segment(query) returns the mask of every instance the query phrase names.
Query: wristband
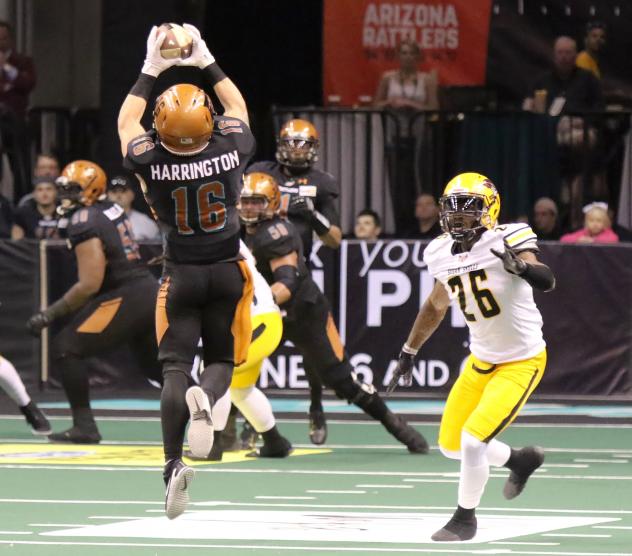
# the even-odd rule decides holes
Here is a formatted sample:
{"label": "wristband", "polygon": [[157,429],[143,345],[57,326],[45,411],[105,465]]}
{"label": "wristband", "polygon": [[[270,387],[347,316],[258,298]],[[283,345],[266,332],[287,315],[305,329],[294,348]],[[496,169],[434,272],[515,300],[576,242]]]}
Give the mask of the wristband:
{"label": "wristband", "polygon": [[321,236],[329,232],[331,225],[330,221],[321,213],[318,211],[314,210],[312,214],[312,226],[317,235]]}
{"label": "wristband", "polygon": [[47,318],[51,322],[56,319],[62,317],[71,312],[70,306],[63,297],[57,301],[42,312]]}
{"label": "wristband", "polygon": [[207,78],[211,85],[211,86],[215,86],[219,82],[228,77],[226,75],[215,61],[202,70],[204,74]]}
{"label": "wristband", "polygon": [[148,100],[152,90],[154,84],[156,80],[156,77],[149,75],[145,73],[141,73],[129,93],[131,95],[139,97],[146,101]]}
{"label": "wristband", "polygon": [[413,356],[417,355],[418,351],[418,349],[415,349],[410,346],[406,343],[405,343],[402,348],[402,352]]}

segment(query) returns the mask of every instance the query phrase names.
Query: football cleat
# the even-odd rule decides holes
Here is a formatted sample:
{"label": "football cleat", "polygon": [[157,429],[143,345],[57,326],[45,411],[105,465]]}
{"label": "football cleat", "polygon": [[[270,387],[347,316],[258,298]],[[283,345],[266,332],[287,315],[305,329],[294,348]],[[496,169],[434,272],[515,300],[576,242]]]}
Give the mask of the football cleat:
{"label": "football cleat", "polygon": [[544,460],[544,452],[542,448],[534,446],[529,446],[516,451],[512,459],[516,460],[510,469],[511,473],[504,486],[503,490],[503,494],[506,499],[512,499],[520,495],[524,488],[528,479],[542,464]]}
{"label": "football cleat", "polygon": [[247,454],[248,457],[275,458],[284,458],[289,456],[293,449],[291,443],[284,437],[279,434],[278,436],[271,440],[264,440],[264,443],[262,447]]}
{"label": "football cleat", "polygon": [[325,443],[327,438],[327,425],[325,415],[322,409],[317,409],[315,410],[310,410],[309,415],[309,437],[312,444],[321,445]]}
{"label": "football cleat", "polygon": [[475,516],[467,519],[459,519],[453,516],[444,527],[431,536],[431,540],[438,542],[460,542],[470,540],[476,535],[477,529],[477,521]]}
{"label": "football cleat", "polygon": [[188,440],[189,448],[195,457],[206,459],[209,455],[213,446],[214,433],[212,420],[210,403],[207,394],[198,386],[193,386],[186,391],[186,402],[190,412],[190,422],[187,436]]}
{"label": "football cleat", "polygon": [[189,495],[188,488],[194,477],[195,472],[193,468],[187,466],[179,459],[166,462],[163,474],[163,478],[166,484],[166,488],[165,511],[168,519],[172,520],[179,516],[185,511],[189,501]]}
{"label": "football cleat", "polygon": [[389,411],[386,415],[382,422],[385,427],[397,440],[406,445],[410,453],[419,454],[427,454],[429,451],[429,445],[423,436],[416,430],[405,422],[403,418]]}
{"label": "football cleat", "polygon": [[83,444],[98,444],[102,438],[96,426],[92,427],[82,426],[83,427],[73,426],[73,427],[62,432],[48,435],[48,440],[52,442]]}
{"label": "football cleat", "polygon": [[48,420],[44,414],[32,400],[26,406],[20,407],[20,410],[23,414],[27,422],[30,426],[34,435],[48,435],[52,433],[52,429]]}

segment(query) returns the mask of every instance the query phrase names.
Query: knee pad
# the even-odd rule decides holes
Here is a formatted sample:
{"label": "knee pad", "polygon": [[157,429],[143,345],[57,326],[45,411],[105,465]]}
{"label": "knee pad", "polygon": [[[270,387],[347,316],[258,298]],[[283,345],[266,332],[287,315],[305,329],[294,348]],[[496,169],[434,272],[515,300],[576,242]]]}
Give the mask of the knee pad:
{"label": "knee pad", "polygon": [[446,458],[456,460],[460,460],[461,458],[461,453],[460,451],[448,450],[442,447],[442,446],[438,446],[441,452]]}
{"label": "knee pad", "polygon": [[486,453],[487,449],[487,444],[479,440],[467,432],[463,431],[461,437],[461,450],[462,458],[469,466],[476,467],[487,463]]}

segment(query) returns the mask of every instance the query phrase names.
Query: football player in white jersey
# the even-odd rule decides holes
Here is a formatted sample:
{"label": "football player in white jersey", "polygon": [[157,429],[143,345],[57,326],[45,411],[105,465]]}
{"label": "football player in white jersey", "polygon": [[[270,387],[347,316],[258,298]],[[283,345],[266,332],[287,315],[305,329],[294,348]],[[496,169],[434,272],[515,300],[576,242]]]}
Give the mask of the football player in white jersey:
{"label": "football player in white jersey", "polygon": [[555,281],[552,271],[537,259],[537,238],[528,224],[497,225],[501,199],[493,183],[486,177],[476,173],[465,173],[457,176],[448,183],[440,200],[442,227],[445,233],[432,241],[424,251],[424,260],[437,283],[422,307],[400,354],[390,390],[400,381],[405,385],[412,384],[412,370],[416,353],[439,325],[452,301],[458,302],[470,331],[470,355],[448,396],[439,432],[439,448],[446,457],[461,460],[457,510],[446,525],[431,537],[436,541],[464,541],[475,537],[477,527],[475,513],[489,475],[489,466],[506,466],[511,472],[503,491],[505,498],[512,499],[521,493],[530,475],[543,463],[544,455],[539,447],[529,447],[516,450],[495,439],[514,419],[542,378],[546,363],[546,349],[541,330],[542,318],[533,298],[532,288],[547,291],[554,289]]}
{"label": "football player in white jersey", "polygon": [[[274,352],[281,340],[283,331],[282,317],[273,297],[271,288],[257,269],[253,255],[242,240],[240,246],[240,253],[245,259],[252,276],[254,285],[254,299],[251,306],[252,336],[246,361],[241,365],[234,368],[233,377],[229,389],[225,395],[217,401],[212,410],[212,416],[214,427],[214,437],[213,448],[207,458],[197,458],[186,452],[186,456],[192,459],[205,459],[217,461],[222,459],[223,451],[221,436],[228,420],[231,401],[263,439],[263,446],[249,455],[261,457],[283,458],[288,456],[292,450],[291,443],[284,437],[278,431],[270,402],[262,391],[256,387],[264,359]],[[204,363],[195,358],[200,370],[204,370]]]}

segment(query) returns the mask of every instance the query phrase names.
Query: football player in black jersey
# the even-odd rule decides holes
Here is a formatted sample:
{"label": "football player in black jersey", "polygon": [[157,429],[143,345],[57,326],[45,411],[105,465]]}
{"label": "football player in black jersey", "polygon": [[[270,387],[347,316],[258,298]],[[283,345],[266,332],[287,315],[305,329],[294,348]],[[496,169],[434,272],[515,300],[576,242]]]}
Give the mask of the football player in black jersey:
{"label": "football player in black jersey", "polygon": [[[318,160],[319,138],[318,132],[312,123],[303,119],[291,119],[283,125],[277,139],[276,161],[265,161],[254,163],[248,168],[248,172],[263,172],[273,176],[279,185],[281,193],[281,202],[280,215],[292,222],[302,240],[303,250],[308,266],[312,247],[314,232],[326,246],[336,249],[340,246],[342,236],[336,202],[339,192],[338,184],[334,176],[313,167],[314,163]],[[311,401],[309,415],[310,439],[315,444],[324,444],[327,434],[326,422],[322,404],[322,384],[317,371],[306,366],[305,370],[310,388]]]}
{"label": "football player in black jersey", "polygon": [[[184,24],[193,39],[192,55],[184,60],[163,59],[159,50],[163,37],[154,26],[148,39],[146,60],[138,79],[121,107],[118,126],[125,166],[136,173],[146,198],[165,234],[165,265],[156,311],[156,330],[164,379],[161,401],[161,416],[165,456],[166,514],[171,520],[184,512],[188,503],[188,486],[195,472],[181,461],[182,447],[187,421],[191,419],[188,435],[189,448],[196,457],[206,458],[212,449],[213,435],[211,408],[226,392],[230,384],[234,366],[245,361],[252,333],[250,314],[253,288],[249,269],[239,253],[240,225],[237,207],[243,171],[255,148],[255,140],[249,128],[246,104],[239,90],[221,70],[195,27]],[[153,114],[153,129],[146,133],[140,122],[157,75],[176,62],[199,67],[216,93],[224,109],[222,116],[216,114],[207,93],[192,85],[181,84],[171,87],[157,98]],[[200,336],[202,337],[205,368],[196,387],[190,374]]]}
{"label": "football player in black jersey", "polygon": [[67,236],[70,247],[75,253],[78,270],[78,281],[61,298],[44,310],[32,316],[27,323],[28,329],[35,335],[59,318],[74,312],[69,323],[53,338],[52,351],[53,364],[60,369],[63,386],[70,403],[73,419],[73,427],[63,432],[51,434],[48,439],[55,441],[81,443],[98,443],[101,439],[90,405],[88,376],[83,363],[84,358],[106,352],[113,346],[128,342],[140,365],[149,378],[161,381],[160,369],[156,362],[157,348],[153,333],[154,309],[153,299],[158,291],[158,284],[141,260],[129,222],[122,208],[115,204],[105,200],[106,175],[99,165],[85,160],[77,160],[66,166],[57,181],[58,197],[61,201],[60,213],[68,219]]}
{"label": "football player in black jersey", "polygon": [[273,176],[260,172],[246,174],[240,200],[240,216],[246,227],[245,240],[256,260],[257,268],[270,284],[276,302],[284,313],[284,338],[293,342],[303,355],[305,365],[317,370],[324,384],[332,389],[338,397],[358,406],[368,415],[382,423],[387,430],[413,453],[428,453],[428,444],[418,432],[389,410],[373,386],[362,383],[357,378],[346,354],[331,314],[328,301],[313,280],[303,257],[301,238],[292,223],[280,217],[277,211],[282,198],[278,186]]}

